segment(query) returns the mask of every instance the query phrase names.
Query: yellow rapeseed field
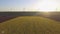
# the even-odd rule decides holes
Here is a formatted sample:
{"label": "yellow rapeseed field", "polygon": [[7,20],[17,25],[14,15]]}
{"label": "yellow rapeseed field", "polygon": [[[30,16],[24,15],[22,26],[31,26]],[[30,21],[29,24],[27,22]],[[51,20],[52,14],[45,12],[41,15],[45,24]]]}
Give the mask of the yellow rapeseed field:
{"label": "yellow rapeseed field", "polygon": [[0,23],[0,34],[60,34],[60,23],[56,21],[46,18],[45,18],[38,16],[20,16],[13,19],[9,20],[8,20],[4,22]]}

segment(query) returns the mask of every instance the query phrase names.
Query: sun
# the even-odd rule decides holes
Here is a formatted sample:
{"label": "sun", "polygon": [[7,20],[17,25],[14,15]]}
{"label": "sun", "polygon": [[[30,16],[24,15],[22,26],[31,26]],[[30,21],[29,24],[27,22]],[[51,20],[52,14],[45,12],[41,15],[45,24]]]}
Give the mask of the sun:
{"label": "sun", "polygon": [[38,5],[39,11],[46,12],[56,11],[57,6],[57,2],[55,1],[46,0],[40,3],[38,3]]}

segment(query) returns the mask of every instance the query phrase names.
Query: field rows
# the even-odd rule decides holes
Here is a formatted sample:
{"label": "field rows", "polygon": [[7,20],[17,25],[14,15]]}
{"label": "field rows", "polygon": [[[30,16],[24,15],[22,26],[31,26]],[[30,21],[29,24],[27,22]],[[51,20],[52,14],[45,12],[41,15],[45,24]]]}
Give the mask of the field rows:
{"label": "field rows", "polygon": [[[29,16],[25,17],[18,17],[14,19],[9,20],[0,24],[0,34],[60,34],[60,23],[57,22],[49,19],[40,17],[34,16]],[[4,33],[1,32],[4,31]]]}

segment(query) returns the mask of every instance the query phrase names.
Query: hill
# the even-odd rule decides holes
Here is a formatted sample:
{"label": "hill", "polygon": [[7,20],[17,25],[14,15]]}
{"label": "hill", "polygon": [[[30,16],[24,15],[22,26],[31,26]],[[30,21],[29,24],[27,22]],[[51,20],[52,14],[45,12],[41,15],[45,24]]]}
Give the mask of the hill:
{"label": "hill", "polygon": [[60,23],[57,22],[53,20],[45,18],[38,16],[19,16],[21,17],[17,17],[13,19],[6,21],[2,23],[0,23],[0,34],[60,34]]}

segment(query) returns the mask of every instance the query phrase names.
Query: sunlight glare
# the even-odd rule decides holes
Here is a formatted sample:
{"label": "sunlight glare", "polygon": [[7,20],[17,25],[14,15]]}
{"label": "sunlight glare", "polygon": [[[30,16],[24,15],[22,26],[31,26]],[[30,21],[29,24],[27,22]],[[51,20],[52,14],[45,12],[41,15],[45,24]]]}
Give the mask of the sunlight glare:
{"label": "sunlight glare", "polygon": [[43,2],[39,3],[38,4],[39,11],[47,12],[52,11],[56,11],[57,6],[57,2],[56,1],[44,0]]}

